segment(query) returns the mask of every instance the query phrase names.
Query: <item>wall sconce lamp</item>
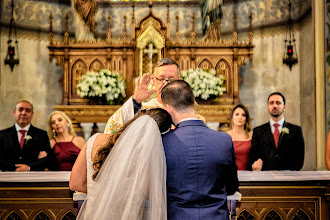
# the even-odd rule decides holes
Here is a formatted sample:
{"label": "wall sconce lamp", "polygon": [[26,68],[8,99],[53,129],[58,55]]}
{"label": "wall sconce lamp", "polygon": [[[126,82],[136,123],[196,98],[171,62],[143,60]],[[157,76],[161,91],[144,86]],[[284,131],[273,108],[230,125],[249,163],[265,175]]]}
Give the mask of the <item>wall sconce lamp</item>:
{"label": "wall sconce lamp", "polygon": [[[18,45],[16,29],[15,22],[13,16],[14,3],[13,0],[12,0],[11,5],[12,9],[11,13],[11,17],[9,33],[9,37],[7,42],[8,46],[7,54],[5,60],[5,65],[9,65],[11,69],[12,72],[14,67],[14,66],[19,64],[19,60]],[[14,32],[15,40],[15,44],[13,43],[12,34],[13,30]],[[15,59],[15,47],[17,52],[17,56]]]}

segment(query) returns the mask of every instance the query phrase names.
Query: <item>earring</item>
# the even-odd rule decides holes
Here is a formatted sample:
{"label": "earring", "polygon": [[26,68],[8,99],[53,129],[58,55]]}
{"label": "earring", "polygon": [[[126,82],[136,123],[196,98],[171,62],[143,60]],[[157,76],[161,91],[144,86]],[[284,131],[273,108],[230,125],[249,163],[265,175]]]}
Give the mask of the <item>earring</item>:
{"label": "earring", "polygon": [[52,130],[53,134],[53,135],[54,140],[56,136],[56,132],[55,129]]}
{"label": "earring", "polygon": [[68,122],[67,127],[67,131],[69,131],[70,124]]}

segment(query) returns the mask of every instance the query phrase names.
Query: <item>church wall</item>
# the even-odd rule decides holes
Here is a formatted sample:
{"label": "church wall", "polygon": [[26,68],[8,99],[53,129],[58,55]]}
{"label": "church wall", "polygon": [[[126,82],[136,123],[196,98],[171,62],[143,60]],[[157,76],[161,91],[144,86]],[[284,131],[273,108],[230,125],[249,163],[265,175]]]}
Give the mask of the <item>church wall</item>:
{"label": "church wall", "polygon": [[316,100],[315,98],[316,94],[315,73],[315,69],[314,50],[315,52],[314,36],[310,34],[310,31],[314,29],[311,16],[309,16],[300,24],[300,37],[299,35],[300,43],[299,41],[300,47],[298,64],[300,67],[300,88],[301,86],[300,95],[300,102],[301,124],[303,129],[303,133],[305,138],[305,163],[303,169],[306,170],[316,170],[316,154],[317,150],[316,141]]}
{"label": "church wall", "polygon": [[286,98],[287,103],[286,104],[287,108],[285,114],[286,121],[296,124],[301,125],[300,110],[300,77],[299,75],[300,67],[298,66],[293,67],[291,73],[288,67],[283,65],[282,62],[284,47],[285,32],[273,33],[273,31],[265,30],[263,31],[258,31],[255,38],[253,39],[253,43],[255,46],[253,58],[253,62],[248,62],[246,66],[241,67],[240,74],[243,80],[240,89],[240,94],[242,103],[249,106],[249,111],[253,120],[252,121],[252,127],[258,126],[268,121],[269,119],[269,115],[267,107],[267,99],[270,93],[277,91],[283,93]]}
{"label": "church wall", "polygon": [[23,33],[19,32],[18,35],[20,62],[18,66],[15,66],[12,73],[8,65],[3,65],[6,54],[8,35],[6,30],[1,35],[1,51],[0,58],[1,62],[0,69],[0,104],[1,108],[0,115],[0,129],[6,128],[14,124],[13,110],[17,101],[25,99],[31,102],[34,106],[34,117],[32,121],[32,124],[43,129],[47,129],[47,120],[49,115],[53,110],[52,106],[60,104],[62,97],[62,86],[59,81],[62,74],[62,68],[57,66],[55,60],[50,64],[48,57],[47,36],[42,36],[26,37],[28,33]]}

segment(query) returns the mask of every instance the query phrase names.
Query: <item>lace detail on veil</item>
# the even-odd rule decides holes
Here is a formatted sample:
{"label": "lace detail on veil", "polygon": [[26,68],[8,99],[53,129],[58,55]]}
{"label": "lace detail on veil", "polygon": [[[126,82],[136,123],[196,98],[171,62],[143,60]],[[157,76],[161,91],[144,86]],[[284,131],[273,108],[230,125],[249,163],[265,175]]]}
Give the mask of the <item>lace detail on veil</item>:
{"label": "lace detail on veil", "polygon": [[80,211],[77,219],[113,219],[117,220],[124,219],[135,220],[139,219],[152,220],[163,220],[167,219],[166,208],[166,169],[165,156],[163,148],[161,136],[156,122],[149,116],[145,115],[138,118],[123,132],[104,163],[94,183],[93,189],[92,202],[90,202],[89,191],[83,206]]}

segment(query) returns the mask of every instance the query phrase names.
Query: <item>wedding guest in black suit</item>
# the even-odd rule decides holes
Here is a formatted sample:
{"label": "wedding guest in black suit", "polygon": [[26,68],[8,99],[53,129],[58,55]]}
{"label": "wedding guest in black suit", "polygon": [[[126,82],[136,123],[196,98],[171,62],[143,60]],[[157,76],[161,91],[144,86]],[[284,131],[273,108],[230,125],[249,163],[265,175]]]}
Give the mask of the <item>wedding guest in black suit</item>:
{"label": "wedding guest in black suit", "polygon": [[280,92],[274,92],[268,96],[268,110],[271,116],[270,121],[254,129],[252,139],[250,154],[251,161],[250,162],[252,170],[256,171],[267,170],[300,170],[304,163],[304,140],[301,127],[290,123],[286,122],[283,114],[286,108],[285,101],[285,97]]}
{"label": "wedding guest in black suit", "polygon": [[[33,110],[33,105],[29,101],[23,100],[17,103],[13,113],[15,120],[15,125],[6,129],[0,131],[0,171],[41,171],[48,167],[51,156],[51,150],[47,132],[35,127],[30,123],[34,115]],[[47,155],[40,159],[38,158],[39,154]]]}

